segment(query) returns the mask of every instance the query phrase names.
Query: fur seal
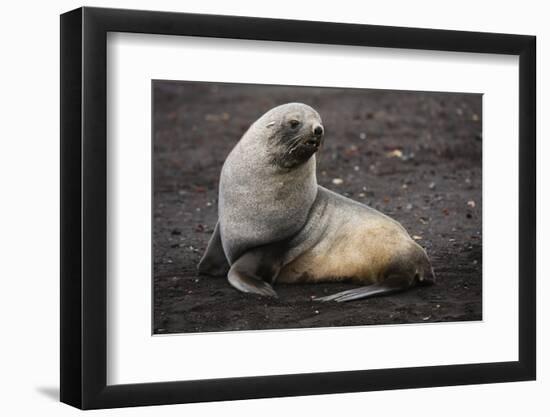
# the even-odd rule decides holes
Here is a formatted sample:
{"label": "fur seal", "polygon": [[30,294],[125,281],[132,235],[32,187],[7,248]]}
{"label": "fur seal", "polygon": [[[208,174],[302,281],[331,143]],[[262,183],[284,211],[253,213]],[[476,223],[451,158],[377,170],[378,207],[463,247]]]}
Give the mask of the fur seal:
{"label": "fur seal", "polygon": [[321,118],[313,108],[301,103],[290,103],[273,108],[253,123],[230,153],[223,166],[219,186],[218,221],[205,253],[199,264],[199,273],[211,275],[227,275],[229,283],[239,291],[277,297],[273,283],[324,282],[350,280],[362,285],[358,288],[315,299],[321,301],[349,301],[404,290],[418,284],[434,283],[435,276],[426,252],[415,242],[398,222],[367,206],[333,192],[317,184],[315,154],[323,142],[324,130]]}

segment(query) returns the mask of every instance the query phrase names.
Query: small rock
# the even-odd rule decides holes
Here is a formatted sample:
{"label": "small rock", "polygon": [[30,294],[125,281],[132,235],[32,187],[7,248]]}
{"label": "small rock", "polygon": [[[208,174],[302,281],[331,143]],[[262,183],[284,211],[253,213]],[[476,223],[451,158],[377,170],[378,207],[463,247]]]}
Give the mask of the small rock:
{"label": "small rock", "polygon": [[362,132],[359,134],[359,138],[362,140],[365,140],[367,136],[366,137],[366,133]]}
{"label": "small rock", "polygon": [[386,156],[390,158],[394,157],[401,158],[403,157],[403,153],[400,149],[396,149],[387,153]]}
{"label": "small rock", "polygon": [[432,189],[433,190],[436,186],[435,182],[431,182],[429,185],[429,189]]}
{"label": "small rock", "polygon": [[315,310],[315,314],[319,314],[319,310]]}
{"label": "small rock", "polygon": [[405,210],[412,210],[413,206],[410,202],[409,204],[407,204],[405,208],[407,209]]}
{"label": "small rock", "polygon": [[422,240],[422,236],[416,235],[414,235],[412,236],[414,240]]}
{"label": "small rock", "polygon": [[471,200],[470,199],[467,203],[468,206],[472,208],[475,208],[476,204],[475,201]]}
{"label": "small rock", "polygon": [[204,193],[206,192],[206,188],[201,186],[195,186],[194,189],[195,192],[200,193]]}
{"label": "small rock", "polygon": [[358,166],[354,166],[353,170],[354,168],[354,171],[359,171],[360,169],[360,167]]}
{"label": "small rock", "polygon": [[332,181],[332,183],[336,185],[340,185],[343,184],[344,181],[340,178],[334,178]]}
{"label": "small rock", "polygon": [[431,317],[432,316],[425,316],[427,317],[423,317],[422,320],[425,321],[429,320]]}
{"label": "small rock", "polygon": [[355,145],[350,145],[344,152],[344,154],[349,157],[358,155],[359,154],[359,150],[357,146]]}

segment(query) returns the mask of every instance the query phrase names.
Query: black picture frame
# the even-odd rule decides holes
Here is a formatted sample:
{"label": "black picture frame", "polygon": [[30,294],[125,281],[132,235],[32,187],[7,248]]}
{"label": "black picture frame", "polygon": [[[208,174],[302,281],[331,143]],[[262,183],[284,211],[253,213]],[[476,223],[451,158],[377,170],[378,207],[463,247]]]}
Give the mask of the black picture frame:
{"label": "black picture frame", "polygon": [[[288,20],[162,12],[93,8],[84,7],[61,15],[61,307],[61,401],[82,409],[88,409],[290,396],[532,380],[536,378],[536,132],[536,38],[531,36]],[[107,385],[106,301],[107,183],[106,41],[108,32],[122,32],[345,45],[517,55],[519,59],[519,320],[519,361],[505,362],[266,376],[119,385]]]}

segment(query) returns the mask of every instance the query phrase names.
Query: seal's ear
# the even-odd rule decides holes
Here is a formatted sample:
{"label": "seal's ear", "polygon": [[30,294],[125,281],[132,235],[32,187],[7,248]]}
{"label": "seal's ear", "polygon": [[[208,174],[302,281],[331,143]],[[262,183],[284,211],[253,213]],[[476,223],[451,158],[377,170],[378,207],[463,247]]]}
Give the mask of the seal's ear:
{"label": "seal's ear", "polygon": [[265,126],[268,128],[270,128],[274,126],[275,125],[275,121],[272,121]]}

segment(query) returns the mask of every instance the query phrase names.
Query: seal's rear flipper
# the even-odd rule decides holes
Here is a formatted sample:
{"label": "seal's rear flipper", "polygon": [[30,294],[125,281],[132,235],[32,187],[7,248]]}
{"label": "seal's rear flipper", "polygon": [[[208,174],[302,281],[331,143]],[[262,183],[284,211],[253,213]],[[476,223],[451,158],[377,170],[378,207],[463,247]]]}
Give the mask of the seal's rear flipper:
{"label": "seal's rear flipper", "polygon": [[343,302],[372,297],[378,295],[394,293],[406,289],[406,287],[400,287],[393,285],[393,286],[381,283],[382,284],[374,284],[357,288],[318,298],[314,298],[314,301],[318,301],[325,302],[330,301]]}
{"label": "seal's rear flipper", "polygon": [[223,249],[219,228],[219,220],[216,224],[214,231],[211,237],[206,250],[198,265],[199,274],[215,276],[225,276],[229,269],[229,265]]}

